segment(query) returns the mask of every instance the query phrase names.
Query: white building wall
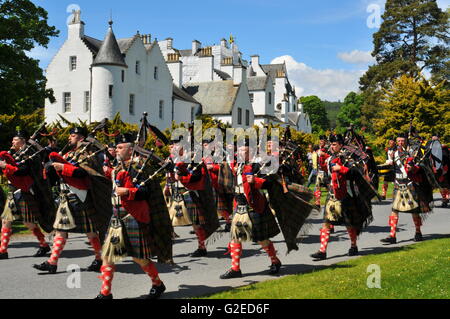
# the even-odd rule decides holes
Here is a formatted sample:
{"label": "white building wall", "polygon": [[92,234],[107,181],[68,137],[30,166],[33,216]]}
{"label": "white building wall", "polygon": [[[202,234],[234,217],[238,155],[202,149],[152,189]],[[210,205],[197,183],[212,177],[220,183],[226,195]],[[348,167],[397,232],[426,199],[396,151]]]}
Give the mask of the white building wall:
{"label": "white building wall", "polygon": [[[242,83],[241,85],[235,101],[232,113],[232,127],[237,128],[237,127],[248,128],[254,126],[254,114],[252,104],[251,105],[248,89],[246,83]],[[238,124],[238,108],[242,108],[242,124]],[[249,121],[249,126],[246,125],[246,110],[249,110],[250,114]]]}
{"label": "white building wall", "polygon": [[174,99],[174,120],[177,124],[184,123],[190,123],[192,122],[191,113],[192,108],[194,109],[193,111],[194,119],[195,121],[195,117],[199,110],[200,106],[198,104],[191,102],[181,100],[177,99]]}
{"label": "white building wall", "polygon": [[[54,57],[46,70],[47,83],[45,88],[49,89],[53,89],[56,102],[51,104],[47,98],[45,102],[45,115],[47,123],[51,123],[59,119],[58,114],[59,114],[71,121],[77,122],[79,118],[84,121],[89,121],[89,112],[85,112],[84,107],[84,95],[86,91],[90,91],[90,81],[91,75],[89,69],[93,61],[92,53],[83,42],[79,36],[79,32],[72,30],[71,35],[65,42]],[[71,92],[71,103],[72,111],[69,113],[64,113],[63,92]],[[76,70],[70,71],[70,56],[77,56],[77,65]]]}

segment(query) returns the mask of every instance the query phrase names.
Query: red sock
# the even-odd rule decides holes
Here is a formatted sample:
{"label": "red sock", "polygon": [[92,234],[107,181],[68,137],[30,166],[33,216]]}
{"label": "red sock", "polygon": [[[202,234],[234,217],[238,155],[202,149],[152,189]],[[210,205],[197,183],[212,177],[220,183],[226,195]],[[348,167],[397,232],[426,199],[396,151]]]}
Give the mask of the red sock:
{"label": "red sock", "polygon": [[3,227],[1,230],[1,238],[0,249],[0,253],[6,253],[9,244],[10,238],[12,234],[12,230],[11,228]]}
{"label": "red sock", "polygon": [[196,232],[197,237],[198,241],[198,249],[205,250],[206,248],[205,242],[206,238],[205,230],[204,229],[200,227],[201,228],[197,228],[195,232]]}
{"label": "red sock", "polygon": [[321,190],[319,189],[315,191],[314,194],[316,200],[315,201],[315,205],[320,206],[321,202]]}
{"label": "red sock", "polygon": [[347,230],[351,241],[351,245],[352,247],[356,247],[357,245],[357,232],[355,228],[352,228],[351,227],[347,228]]}
{"label": "red sock", "polygon": [[102,276],[97,277],[102,280],[101,294],[105,296],[109,296],[111,294],[112,284],[113,276],[114,278],[115,266],[113,265],[111,266],[107,265],[103,265],[105,266],[101,266],[101,270]]}
{"label": "red sock", "polygon": [[141,266],[141,267],[146,274],[151,278],[153,287],[154,286],[160,286],[162,283],[162,281],[160,280],[158,272],[155,265],[151,260],[150,263],[150,264],[144,267]]}
{"label": "red sock", "polygon": [[413,220],[415,225],[416,231],[416,233],[421,233],[422,219],[420,216],[413,216]]}
{"label": "red sock", "polygon": [[383,184],[382,187],[382,196],[386,196],[388,188],[388,184]]}
{"label": "red sock", "polygon": [[277,258],[276,253],[274,246],[272,242],[269,242],[271,243],[267,246],[262,248],[268,253],[270,259],[273,264],[277,264],[280,263],[280,260]]}
{"label": "red sock", "polygon": [[396,230],[398,222],[398,216],[390,216],[389,219],[389,225],[391,228],[390,233],[390,237],[395,238],[396,236]]}
{"label": "red sock", "polygon": [[34,236],[38,239],[40,247],[47,247],[49,246],[45,239],[45,237],[43,233],[42,232],[39,227],[35,227],[32,231]]}
{"label": "red sock", "polygon": [[229,246],[229,248],[232,260],[232,270],[237,271],[241,270],[240,269],[240,259],[242,255],[242,244],[240,243],[230,243]]}
{"label": "red sock", "polygon": [[101,258],[101,251],[102,247],[100,241],[98,237],[92,237],[94,238],[89,238],[89,241],[95,253],[95,258],[96,260],[100,260]]}
{"label": "red sock", "polygon": [[320,239],[321,241],[320,252],[324,253],[326,252],[329,240],[330,233],[330,229],[324,228],[323,227],[320,231]]}
{"label": "red sock", "polygon": [[63,237],[59,236],[55,236],[53,242],[53,246],[51,255],[48,261],[47,262],[52,265],[57,265],[60,255],[62,252],[66,243],[66,239]]}

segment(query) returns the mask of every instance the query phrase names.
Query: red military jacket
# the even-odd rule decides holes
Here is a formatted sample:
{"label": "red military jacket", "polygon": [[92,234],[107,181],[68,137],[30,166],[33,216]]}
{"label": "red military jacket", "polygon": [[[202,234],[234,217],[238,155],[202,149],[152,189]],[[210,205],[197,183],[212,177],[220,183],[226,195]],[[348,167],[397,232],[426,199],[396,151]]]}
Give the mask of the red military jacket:
{"label": "red military jacket", "polygon": [[[268,203],[266,197],[259,191],[264,188],[264,185],[266,181],[264,178],[254,177],[254,183],[250,184],[247,180],[247,175],[253,175],[253,169],[252,165],[244,165],[241,175],[242,179],[242,184],[245,196],[250,207],[252,207],[255,212],[261,214],[266,210]],[[237,167],[236,163],[232,163],[231,167],[236,176],[238,167]],[[235,198],[234,204],[234,208],[236,208],[238,204]]]}
{"label": "red military jacket", "polygon": [[19,168],[16,163],[13,157],[8,153],[8,152],[4,151],[0,153],[0,158],[6,161],[6,167],[2,171],[5,176],[9,181],[16,189],[20,189],[25,192],[29,192],[33,183],[33,179],[27,172],[27,168]]}
{"label": "red military jacket", "polygon": [[[147,188],[143,187],[138,188],[133,182],[133,178],[127,170],[121,169],[120,171],[116,171],[115,182],[118,187],[123,187],[128,189],[128,196],[121,196],[121,201],[122,207],[138,221],[142,223],[148,224],[150,221],[150,207],[146,199],[148,197]],[[112,173],[113,169],[109,168],[106,174],[107,178],[113,178]]]}
{"label": "red military jacket", "polygon": [[208,164],[212,166],[211,168],[208,168],[208,170],[212,185],[215,190],[219,190],[218,177],[219,177],[220,165],[215,163],[213,163],[213,160],[209,158],[204,158],[203,160],[206,166]]}
{"label": "red military jacket", "polygon": [[76,166],[67,161],[68,158],[72,157],[76,150],[76,149],[67,153],[62,157],[57,153],[54,152],[49,155],[49,157],[52,161],[60,163],[64,165],[63,170],[57,173],[62,178],[63,182],[71,186],[81,190],[88,190],[90,187],[90,182],[88,174],[83,169]]}
{"label": "red military jacket", "polygon": [[205,190],[205,185],[206,179],[208,172],[204,165],[201,166],[201,168],[194,171],[188,171],[188,164],[180,162],[176,164],[176,167],[180,173],[178,174],[181,182],[187,189],[192,191],[199,190]]}
{"label": "red military jacket", "polygon": [[[340,157],[334,155],[329,158],[327,168],[328,168],[328,172],[331,177],[331,181],[332,181],[331,185],[334,195],[336,199],[341,200],[345,198],[347,194],[347,180],[346,176],[350,169],[344,166],[342,162]],[[336,172],[332,171],[333,164],[337,164],[341,166],[340,171]]]}
{"label": "red military jacket", "polygon": [[[415,183],[419,183],[423,182],[424,177],[422,173],[422,169],[419,166],[415,165],[414,161],[415,160],[411,157],[407,159],[405,165],[405,169],[407,173],[408,178]],[[409,170],[407,165],[411,165],[411,170],[410,168]]]}
{"label": "red military jacket", "polygon": [[318,158],[318,165],[320,170],[326,172],[327,170],[327,160],[330,156],[325,148],[321,148],[320,151],[321,151],[321,155]]}

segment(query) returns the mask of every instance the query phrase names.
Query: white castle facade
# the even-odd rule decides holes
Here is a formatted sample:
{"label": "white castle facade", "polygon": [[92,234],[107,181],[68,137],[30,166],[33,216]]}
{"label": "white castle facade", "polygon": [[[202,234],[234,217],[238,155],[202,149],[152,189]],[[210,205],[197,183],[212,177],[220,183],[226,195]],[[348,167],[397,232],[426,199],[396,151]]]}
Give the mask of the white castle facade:
{"label": "white castle facade", "polygon": [[45,108],[46,121],[50,123],[59,120],[59,115],[71,121],[99,122],[105,118],[112,119],[119,112],[123,121],[138,124],[143,112],[147,112],[151,123],[161,129],[170,128],[173,121],[191,123],[199,114],[205,114],[236,127],[248,128],[252,126],[272,123],[290,127],[308,133],[312,132],[309,117],[297,103],[298,99],[289,81],[285,65],[259,65],[259,56],[252,56],[250,64],[244,60],[236,44],[222,39],[219,45],[203,47],[199,41],[192,41],[192,48],[185,50],[175,49],[171,38],[159,42],[151,40],[151,36],[138,34],[126,39],[115,39],[111,21],[106,35],[103,41],[85,35],[85,24],[81,20],[79,11],[74,13],[73,19],[68,26],[68,36],[65,42],[54,57],[46,70],[47,88],[53,90],[56,101],[52,103],[46,99]]}

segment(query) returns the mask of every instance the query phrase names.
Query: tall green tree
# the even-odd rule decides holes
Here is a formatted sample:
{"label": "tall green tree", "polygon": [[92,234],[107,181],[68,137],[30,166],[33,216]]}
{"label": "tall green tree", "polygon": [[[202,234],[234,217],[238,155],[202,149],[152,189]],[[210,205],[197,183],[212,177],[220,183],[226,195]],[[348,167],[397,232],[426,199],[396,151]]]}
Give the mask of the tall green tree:
{"label": "tall green tree", "polygon": [[339,127],[347,127],[351,125],[349,124],[354,124],[357,128],[361,128],[361,108],[363,104],[364,100],[362,95],[354,92],[350,92],[345,98],[344,103],[339,112],[337,116],[337,119]]}
{"label": "tall green tree", "polygon": [[324,103],[316,96],[309,96],[300,98],[300,102],[303,106],[304,110],[309,116],[311,123],[312,127],[312,131],[315,132],[325,131],[329,129],[329,123]]}
{"label": "tall green tree", "polygon": [[52,91],[45,89],[46,80],[44,76],[43,71],[39,66],[38,61],[25,54],[37,46],[41,46],[47,48],[50,38],[59,34],[55,27],[49,26],[47,22],[48,16],[47,12],[42,8],[37,6],[28,0],[0,0],[0,113],[6,114],[19,113],[30,113],[43,105],[46,98],[54,99]]}
{"label": "tall green tree", "polygon": [[382,24],[379,30],[373,35],[374,50],[372,54],[376,59],[376,64],[372,66],[360,80],[360,88],[363,92],[365,102],[362,109],[363,115],[363,124],[372,127],[372,118],[378,116],[381,110],[379,101],[384,89],[389,88],[393,81],[403,75],[416,77],[426,70],[431,72],[435,83],[443,80],[450,81],[449,65],[450,53],[449,15],[437,6],[436,0],[387,0]]}

